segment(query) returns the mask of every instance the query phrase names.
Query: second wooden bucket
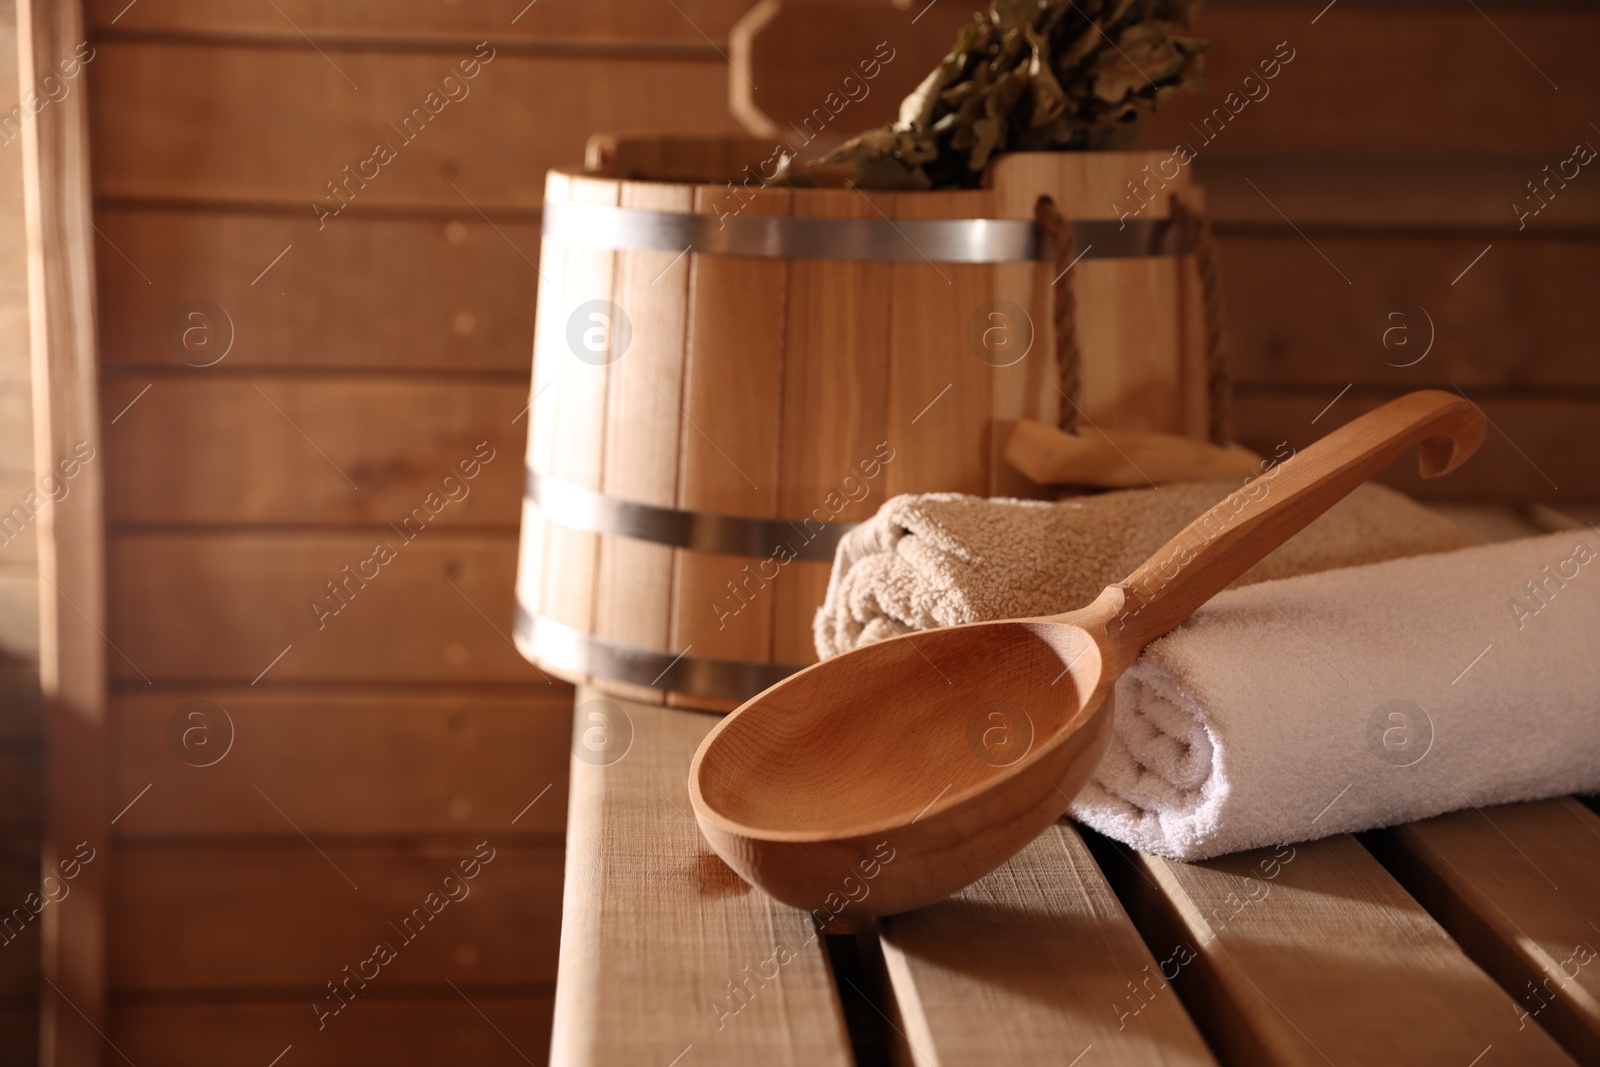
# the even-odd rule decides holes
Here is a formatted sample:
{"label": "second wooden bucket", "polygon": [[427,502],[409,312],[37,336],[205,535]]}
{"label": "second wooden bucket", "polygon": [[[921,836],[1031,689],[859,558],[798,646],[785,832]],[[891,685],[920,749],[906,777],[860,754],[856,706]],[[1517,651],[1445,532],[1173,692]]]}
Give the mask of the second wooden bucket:
{"label": "second wooden bucket", "polygon": [[[1209,436],[1220,426],[1221,366],[1196,256],[1200,195],[1187,170],[1149,182],[1165,153],[1017,154],[999,160],[989,189],[890,193],[843,188],[768,188],[759,182],[767,146],[689,139],[648,142],[648,164],[630,164],[614,142],[600,141],[601,172],[552,170],[546,186],[516,624],[517,647],[545,671],[625,697],[724,711],[816,658],[811,630],[839,537],[896,493],[946,491],[988,495],[1049,495],[1009,469],[1001,456],[1011,427],[1023,417]],[[1061,367],[1059,287],[1071,286],[1067,325],[1075,336],[1074,367]],[[1070,229],[1047,239],[1038,224],[1042,196]],[[731,182],[738,157],[757,160]]]}

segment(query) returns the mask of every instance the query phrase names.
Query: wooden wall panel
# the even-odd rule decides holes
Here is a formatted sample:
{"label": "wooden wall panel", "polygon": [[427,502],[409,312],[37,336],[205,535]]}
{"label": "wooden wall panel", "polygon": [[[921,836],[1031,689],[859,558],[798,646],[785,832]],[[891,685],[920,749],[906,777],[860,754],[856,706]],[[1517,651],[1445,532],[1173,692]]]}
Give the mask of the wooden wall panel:
{"label": "wooden wall panel", "polygon": [[[0,933],[0,1004],[15,1000],[26,1000],[36,997],[39,987],[40,925],[36,920],[19,929],[13,918],[13,909],[24,906],[25,899],[40,889],[39,848],[38,832],[30,833],[0,832],[0,892],[5,903],[0,906],[0,919],[11,919],[11,925]],[[0,1018],[0,1039],[4,1036],[5,1019]],[[35,790],[38,786],[36,772],[33,776]]]}
{"label": "wooden wall panel", "polygon": [[[113,699],[114,793],[121,803],[140,798],[115,827],[122,841],[189,838],[299,839],[296,832],[263,796],[296,815],[295,824],[314,839],[478,834],[559,840],[564,833],[572,694],[570,686],[539,686],[511,693],[454,689],[436,693],[401,692],[267,691],[234,688],[137,691]],[[182,709],[192,701],[205,701],[226,714],[202,707],[196,720]],[[198,731],[186,739],[173,725]]]}
{"label": "wooden wall panel", "polygon": [[[1282,236],[1229,236],[1220,240],[1233,376],[1238,382],[1330,385],[1334,391],[1350,383],[1390,386],[1533,387],[1600,387],[1600,308],[1591,297],[1600,278],[1600,241],[1526,238],[1498,241],[1457,283],[1452,282],[1492,242],[1479,236],[1429,239],[1316,234],[1315,248],[1293,232]],[[1321,254],[1332,260],[1351,280],[1347,286]]]}
{"label": "wooden wall panel", "polygon": [[[541,1062],[546,1058],[560,879],[559,849],[506,847],[465,904],[455,905],[373,984],[394,983],[317,1033],[309,1000],[424,893],[454,839],[555,842],[563,835],[568,718],[571,689],[546,685],[507,642],[520,450],[537,262],[537,215],[546,168],[576,161],[593,128],[730,125],[718,46],[744,0],[698,0],[626,12],[618,5],[276,4],[252,13],[240,5],[151,0],[141,8],[90,3],[98,51],[87,78],[95,114],[96,196],[108,250],[101,273],[107,434],[113,616],[106,630],[120,651],[113,795],[136,803],[119,822],[111,1037],[139,1062],[269,1062],[293,1041],[293,1061]],[[467,501],[447,508],[434,528],[406,545],[386,530],[482,438],[497,450]],[[173,714],[186,699],[212,699],[232,715],[236,746],[214,767],[185,765],[168,736]],[[167,332],[175,310],[197,299],[223,308],[234,342],[216,369],[186,369]],[[390,128],[484,37],[495,41],[495,60],[409,144]],[[398,552],[320,631],[309,603],[382,538]],[[310,202],[382,138],[398,145],[398,156],[320,225]],[[359,892],[302,840],[302,830],[362,887]],[[396,682],[440,685],[397,695]]]}
{"label": "wooden wall panel", "polygon": [[289,1049],[282,1062],[297,1067],[347,1067],[352,1064],[446,1064],[479,1067],[519,1067],[543,1062],[549,1044],[552,1002],[550,994],[471,991],[465,996],[446,990],[445,997],[376,997],[352,1007],[319,1031],[306,999],[233,1003],[154,1001],[117,1007],[112,1016],[112,1038],[134,1063],[159,1063],[167,1067],[262,1067]]}
{"label": "wooden wall panel", "polygon": [[35,1001],[31,999],[0,999],[0,1039],[5,1048],[16,1051],[19,1056],[26,1057],[20,1062],[33,1063],[31,1052],[37,1047],[39,1020]]}
{"label": "wooden wall panel", "polygon": [[676,0],[671,4],[642,4],[634,0],[586,0],[580,3],[531,3],[527,0],[473,0],[468,4],[422,0],[277,0],[271,5],[242,4],[235,0],[141,0],[134,6],[126,0],[86,0],[87,19],[96,32],[191,34],[300,41],[299,31],[321,42],[348,37],[397,44],[455,38],[540,44],[637,42],[658,45],[690,46],[710,51],[710,41],[723,42],[732,23],[751,6],[752,0]]}
{"label": "wooden wall panel", "polygon": [[[1600,400],[1533,399],[1478,394],[1469,388],[1466,395],[1481,406],[1493,424],[1473,460],[1444,479],[1424,480],[1417,475],[1415,459],[1409,456],[1390,466],[1377,480],[1419,497],[1435,500],[1472,500],[1522,503],[1600,500],[1600,471],[1594,466],[1592,450],[1582,446],[1600,415]],[[1284,441],[1301,448],[1338,426],[1407,390],[1353,389],[1329,407],[1338,390],[1330,387],[1325,395],[1269,387],[1241,389],[1234,402],[1236,436],[1242,444],[1269,455]]]}
{"label": "wooden wall panel", "polygon": [[[424,52],[265,49],[219,45],[106,43],[99,44],[90,82],[94,123],[94,180],[98,198],[289,204],[314,220],[313,201],[334,209],[342,204],[325,186],[351,169],[346,214],[322,220],[325,229],[350,221],[350,214],[377,207],[432,206],[455,212],[471,208],[537,208],[542,201],[545,171],[553,165],[580,163],[589,133],[606,128],[658,129],[692,127],[733,129],[726,107],[726,72],[721,60],[590,60],[520,56],[502,51],[480,69],[465,98],[449,103],[409,141],[397,131],[404,119],[473,51],[454,47]],[[359,170],[380,142],[391,146],[395,157],[361,185]]]}
{"label": "wooden wall panel", "polygon": [[[39,831],[40,822],[39,799],[42,795],[44,785],[43,776],[44,771],[37,748],[30,745],[0,748],[0,836],[10,837]],[[0,905],[0,915],[4,914],[4,905]]]}
{"label": "wooden wall panel", "polygon": [[[1216,4],[1201,13],[1196,32],[1213,40],[1208,59],[1210,89],[1177,99],[1151,126],[1152,143],[1195,138],[1187,123],[1198,122],[1284,41],[1295,58],[1271,84],[1269,96],[1247,106],[1215,141],[1241,147],[1370,149],[1379,147],[1500,150],[1559,144],[1583,135],[1586,102],[1600,89],[1600,74],[1586,58],[1600,19],[1591,9],[1519,10],[1497,6],[1493,25],[1478,11],[1430,9],[1428,5],[1340,5],[1313,23],[1315,4]],[[750,5],[740,0],[702,0],[674,5],[623,5],[622,0],[580,5],[534,4],[517,17],[524,0],[502,0],[457,8],[414,0],[396,7],[373,0],[331,6],[308,0],[286,0],[277,10],[216,0],[143,0],[112,23],[126,0],[93,0],[90,20],[97,29],[133,36],[143,33],[210,35],[235,40],[261,38],[300,46],[302,32],[334,48],[347,41],[473,41],[486,37],[510,52],[520,41],[550,47],[560,42],[617,43],[629,41],[690,48],[721,64],[716,52],[733,21]],[[1530,113],[1519,96],[1548,91],[1548,106]],[[909,10],[902,44],[914,37]]]}
{"label": "wooden wall panel", "polygon": [[[113,678],[128,684],[185,680],[270,685],[296,681],[387,683],[540,682],[540,674],[516,652],[510,640],[516,543],[512,535],[480,535],[427,531],[403,548],[398,537],[331,529],[325,532],[285,535],[181,533],[119,536],[109,546],[110,637],[122,653],[111,652]],[[382,539],[396,554],[363,589],[352,581],[345,606],[334,617],[318,619],[311,600],[337,605],[324,584],[357,572]]]}
{"label": "wooden wall panel", "polygon": [[112,523],[344,524],[370,526],[390,537],[411,517],[408,533],[460,526],[516,528],[524,478],[520,459],[524,427],[511,421],[527,401],[522,379],[474,384],[435,379],[213,378],[194,370],[179,377],[129,378],[106,383],[102,405],[108,420],[139,396],[106,434],[107,514]]}
{"label": "wooden wall panel", "polygon": [[251,367],[353,368],[399,372],[420,369],[527,371],[539,241],[536,225],[505,217],[490,224],[458,198],[455,209],[435,218],[340,216],[322,230],[306,207],[255,214],[116,209],[99,212],[97,226],[144,274],[143,278],[117,256],[102,275],[100,337],[104,363],[184,369],[182,357],[195,364],[206,359],[169,340],[169,325],[187,302],[204,299],[224,310],[233,342],[217,369]]}
{"label": "wooden wall panel", "polygon": [[[1208,87],[1196,93],[1179,93],[1147,127],[1144,142],[1157,146],[1186,140],[1203,154],[1213,148],[1332,152],[1400,150],[1500,153],[1525,149],[1567,148],[1591,136],[1592,102],[1600,93],[1600,66],[1592,61],[1593,42],[1600,36],[1600,14],[1593,9],[1496,9],[1492,21],[1468,6],[1336,5],[1312,24],[1321,5],[1282,3],[1207,8],[1196,21],[1196,33],[1212,41],[1206,57]],[[1292,59],[1265,87],[1267,96],[1241,107],[1247,74],[1258,75],[1248,88],[1261,97],[1258,63],[1273,59],[1281,42]],[[1214,119],[1208,145],[1202,122],[1232,92],[1239,94],[1225,124]]]}
{"label": "wooden wall panel", "polygon": [[[1275,152],[1268,148],[1241,151],[1220,147],[1201,156],[1193,165],[1206,188],[1208,212],[1220,234],[1242,227],[1284,233],[1294,232],[1285,220],[1318,237],[1318,230],[1339,229],[1349,234],[1391,238],[1439,233],[1455,236],[1466,230],[1531,239],[1579,233],[1592,238],[1600,229],[1600,182],[1574,181],[1521,229],[1522,219],[1513,208],[1520,194],[1525,209],[1532,203],[1526,185],[1569,157],[1571,148],[1466,155],[1461,153],[1409,154],[1401,151],[1338,153],[1315,150]],[[1537,107],[1541,101],[1527,97],[1527,107]],[[1129,199],[1121,205],[1130,211],[1137,205]]]}
{"label": "wooden wall panel", "polygon": [[[891,4],[885,0],[806,0],[800,3],[763,3],[735,28],[729,43],[729,61],[738,72],[728,79],[733,112],[753,135],[783,139],[805,158],[815,158],[858,132],[896,120],[901,100],[915,89],[942,59],[980,5]],[[779,72],[810,70],[805,78],[775,76]]]}
{"label": "wooden wall panel", "polygon": [[0,656],[0,693],[4,694],[4,714],[0,714],[0,745],[17,749],[31,747],[37,751],[42,741],[42,717],[37,668],[36,664],[27,660]]}
{"label": "wooden wall panel", "polygon": [[[204,850],[126,849],[118,858],[118,887],[111,913],[111,977],[117,991],[283,991],[305,995],[307,1007],[327,994],[325,982],[342,980],[345,965],[354,969],[385,941],[396,955],[369,984],[369,993],[399,993],[423,987],[448,993],[447,980],[466,988],[488,984],[547,985],[554,981],[563,857],[560,848],[515,846],[496,835],[409,847],[404,853],[353,847],[252,848],[219,846]],[[444,898],[444,880],[484,842],[492,858],[463,889],[450,886],[458,901],[425,904],[431,892]],[[431,921],[401,927],[413,908],[439,909]],[[347,1011],[361,1008],[360,997]]]}

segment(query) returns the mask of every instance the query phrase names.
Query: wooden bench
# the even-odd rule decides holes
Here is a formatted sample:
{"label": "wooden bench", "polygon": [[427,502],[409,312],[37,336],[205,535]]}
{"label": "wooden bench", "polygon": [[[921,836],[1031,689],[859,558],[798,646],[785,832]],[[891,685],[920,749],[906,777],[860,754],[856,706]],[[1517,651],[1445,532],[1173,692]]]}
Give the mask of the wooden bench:
{"label": "wooden bench", "polygon": [[[708,850],[695,824],[685,790],[689,761],[715,716],[615,700],[580,689],[575,735],[593,726],[591,700],[609,699],[628,719],[626,753],[608,763],[573,760],[564,911],[552,1054],[554,1064],[956,1064],[1435,1064],[1452,1066],[1600,1062],[1600,815],[1573,797],[1450,814],[1390,831],[1253,851],[1191,865],[1136,853],[1063,820],[998,870],[947,902],[851,929],[817,929],[812,918],[749,887]],[[1539,531],[1510,512],[1459,512],[1456,517],[1490,539]]]}

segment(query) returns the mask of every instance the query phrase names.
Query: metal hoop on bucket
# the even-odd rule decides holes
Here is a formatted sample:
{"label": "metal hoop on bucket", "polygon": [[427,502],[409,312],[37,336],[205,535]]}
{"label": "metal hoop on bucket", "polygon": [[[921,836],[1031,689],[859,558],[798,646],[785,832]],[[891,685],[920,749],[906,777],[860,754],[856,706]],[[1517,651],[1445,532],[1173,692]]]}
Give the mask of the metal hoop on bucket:
{"label": "metal hoop on bucket", "polygon": [[[895,220],[753,216],[720,217],[708,214],[673,213],[568,201],[546,201],[543,208],[543,234],[572,247],[682,252],[763,258],[887,261],[920,260],[957,263],[1006,263],[1047,258],[1050,246],[1032,220],[984,218]],[[1074,220],[1068,224],[1085,260],[1185,255],[1193,250],[1188,231],[1169,218],[1142,220]]]}
{"label": "metal hoop on bucket", "polygon": [[803,667],[793,664],[732,660],[662,652],[606,640],[534,614],[518,604],[514,631],[517,647],[526,657],[572,676],[589,676],[646,687],[656,687],[699,697],[743,702]]}
{"label": "metal hoop on bucket", "polygon": [[537,505],[547,518],[567,528],[646,541],[703,552],[758,557],[784,552],[791,558],[831,563],[840,538],[858,523],[841,521],[818,523],[813,519],[767,519],[675,509],[626,500],[530,469],[526,469],[525,498]]}

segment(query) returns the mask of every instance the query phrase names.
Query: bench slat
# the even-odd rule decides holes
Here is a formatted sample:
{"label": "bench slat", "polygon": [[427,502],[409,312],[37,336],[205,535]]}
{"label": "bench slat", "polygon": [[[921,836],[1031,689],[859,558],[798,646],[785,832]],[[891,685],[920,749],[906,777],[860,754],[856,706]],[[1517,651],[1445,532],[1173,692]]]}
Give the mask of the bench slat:
{"label": "bench slat", "polygon": [[1600,1062],[1600,929],[1600,818],[1572,797],[1548,801],[1457,812],[1398,828],[1379,838],[1379,854],[1406,886],[1512,997],[1519,1022],[1531,1029],[1540,1024],[1583,1062]]}
{"label": "bench slat", "polygon": [[1214,1059],[1163,974],[1176,975],[1186,949],[1175,944],[1158,962],[1143,942],[1074,827],[1057,823],[1004,866],[948,901],[880,921],[880,933],[886,967],[903,1024],[908,1059],[919,1067],[961,1063],[1066,1064],[1092,1048],[1092,1064],[1213,1064]]}
{"label": "bench slat", "polygon": [[[717,717],[607,698],[580,688],[575,712],[565,896],[551,1061],[564,1064],[615,1065],[683,1063],[684,1067],[723,1064],[852,1065],[849,1038],[822,941],[809,917],[752,889],[706,848],[692,815],[685,784],[692,754]],[[625,717],[631,724],[631,744],[620,759],[601,765],[624,746]],[[597,710],[613,718],[609,726],[591,716]]]}
{"label": "bench slat", "polygon": [[1173,983],[1220,1056],[1243,1062],[1278,1064],[1375,1063],[1436,1064],[1445,1067],[1482,1063],[1554,1064],[1572,1062],[1541,1028],[1520,1026],[1514,1004],[1354,838],[1343,835],[1309,843],[1245,852],[1202,863],[1185,864],[1145,855],[1134,856],[1140,875],[1128,875],[1124,898],[1148,941],[1194,944],[1198,958],[1183,969]]}
{"label": "bench slat", "polygon": [[481,991],[468,984],[453,991],[447,987],[434,995],[408,994],[364,1001],[320,1030],[304,998],[270,1000],[161,999],[120,1003],[113,1006],[109,1036],[117,1051],[108,1050],[103,1063],[161,1064],[165,1067],[261,1067],[280,1055],[277,1067],[347,1067],[351,1064],[470,1064],[474,1067],[526,1067],[530,1063],[543,1063],[550,1030],[551,999],[548,992]]}

